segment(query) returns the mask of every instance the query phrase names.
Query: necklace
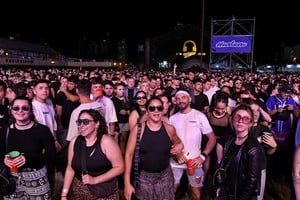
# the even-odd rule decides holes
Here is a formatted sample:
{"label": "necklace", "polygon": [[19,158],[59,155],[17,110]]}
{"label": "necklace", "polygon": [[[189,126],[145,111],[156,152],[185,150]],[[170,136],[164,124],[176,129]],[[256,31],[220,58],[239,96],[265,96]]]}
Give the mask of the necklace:
{"label": "necklace", "polygon": [[236,137],[236,139],[241,140],[249,136],[247,135],[249,134],[244,135],[246,136]]}
{"label": "necklace", "polygon": [[214,117],[219,119],[220,118],[224,117],[226,114],[226,112],[225,112],[221,114],[217,114],[214,110],[212,113]]}
{"label": "necklace", "polygon": [[20,124],[16,123],[14,124],[20,127],[24,127],[30,124],[31,122],[31,120],[29,120],[29,122],[25,124]]}

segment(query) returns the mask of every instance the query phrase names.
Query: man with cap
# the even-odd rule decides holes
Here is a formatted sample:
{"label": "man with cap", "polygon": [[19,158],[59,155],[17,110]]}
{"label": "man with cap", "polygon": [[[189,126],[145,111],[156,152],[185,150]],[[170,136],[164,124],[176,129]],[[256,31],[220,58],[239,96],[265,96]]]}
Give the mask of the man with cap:
{"label": "man with cap", "polygon": [[[271,129],[275,139],[277,143],[277,149],[275,153],[270,157],[269,164],[270,165],[269,174],[266,186],[266,193],[269,195],[273,195],[272,191],[280,190],[283,191],[283,188],[292,188],[291,181],[289,181],[291,177],[292,171],[291,172],[294,147],[294,131],[292,131],[292,118],[298,116],[298,112],[296,108],[296,103],[290,95],[291,93],[291,88],[285,82],[279,89],[279,94],[269,97],[266,104],[268,111],[272,118],[272,125]],[[283,195],[288,198],[291,194],[287,192]],[[269,198],[276,199],[275,195]]]}
{"label": "man with cap", "polygon": [[[187,173],[190,186],[191,186],[192,198],[193,199],[197,200],[201,198],[201,188],[203,187],[204,177],[203,165],[208,155],[212,150],[216,143],[216,139],[208,120],[205,115],[201,112],[195,109],[191,108],[191,97],[189,93],[185,90],[179,89],[175,95],[176,101],[179,108],[179,112],[171,116],[169,120],[170,124],[174,126],[179,137],[184,145],[184,149],[182,153],[177,157],[177,161],[171,158],[171,164],[174,176],[175,182],[175,187],[177,190],[179,183],[184,171],[187,170],[187,165],[185,164],[187,160],[191,160],[191,166],[195,169],[193,174]],[[203,134],[209,139],[205,147],[201,147],[201,143]]]}

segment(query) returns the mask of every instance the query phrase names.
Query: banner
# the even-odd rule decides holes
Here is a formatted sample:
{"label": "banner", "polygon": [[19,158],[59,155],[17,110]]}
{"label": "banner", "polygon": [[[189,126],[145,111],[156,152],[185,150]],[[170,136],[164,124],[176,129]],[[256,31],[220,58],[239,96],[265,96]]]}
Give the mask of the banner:
{"label": "banner", "polygon": [[215,53],[251,53],[252,49],[252,36],[246,35],[233,35],[229,36],[227,35],[224,35],[220,36],[212,36],[211,44],[212,52]]}

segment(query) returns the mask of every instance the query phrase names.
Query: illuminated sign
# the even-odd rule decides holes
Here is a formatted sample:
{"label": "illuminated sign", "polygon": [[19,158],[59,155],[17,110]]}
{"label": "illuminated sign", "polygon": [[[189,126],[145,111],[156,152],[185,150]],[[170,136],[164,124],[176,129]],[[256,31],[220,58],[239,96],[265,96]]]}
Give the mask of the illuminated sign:
{"label": "illuminated sign", "polygon": [[[186,40],[183,46],[183,54],[184,58],[185,58],[195,55],[197,51],[196,43],[195,42],[191,40],[187,40],[187,42]],[[190,52],[188,49],[188,48],[187,44],[192,44],[192,48]]]}
{"label": "illuminated sign", "polygon": [[253,40],[252,36],[244,35],[236,35],[230,36],[224,35],[226,36],[213,36],[211,42],[211,44],[212,52],[217,53],[250,53],[252,50],[252,40]]}

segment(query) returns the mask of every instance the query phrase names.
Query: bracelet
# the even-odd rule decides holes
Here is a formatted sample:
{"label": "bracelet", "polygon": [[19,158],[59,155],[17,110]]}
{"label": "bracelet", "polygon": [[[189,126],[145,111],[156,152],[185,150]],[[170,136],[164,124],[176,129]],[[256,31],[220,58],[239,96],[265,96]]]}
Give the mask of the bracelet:
{"label": "bracelet", "polygon": [[68,194],[69,189],[65,188],[63,188],[62,191],[62,193]]}
{"label": "bracelet", "polygon": [[204,162],[206,159],[206,157],[204,155],[200,154],[199,156]]}
{"label": "bracelet", "polygon": [[205,153],[203,152],[200,154],[202,155],[206,158],[209,156]]}

